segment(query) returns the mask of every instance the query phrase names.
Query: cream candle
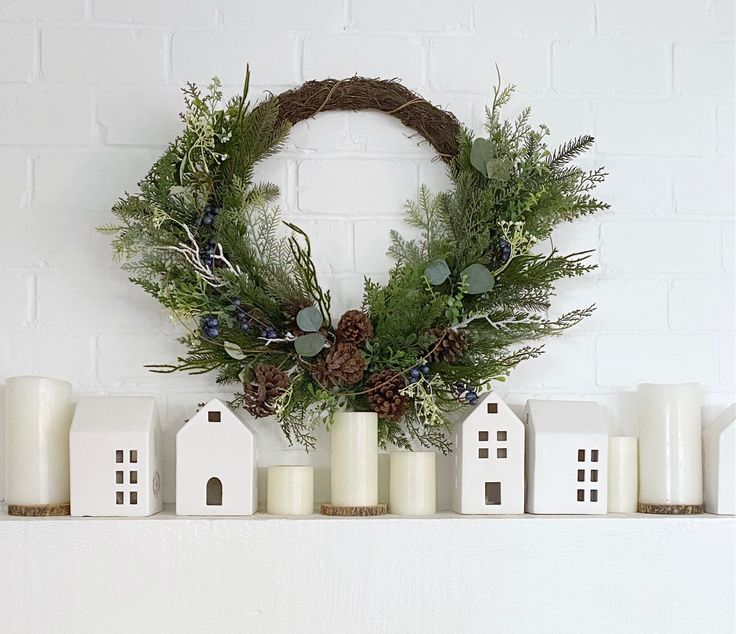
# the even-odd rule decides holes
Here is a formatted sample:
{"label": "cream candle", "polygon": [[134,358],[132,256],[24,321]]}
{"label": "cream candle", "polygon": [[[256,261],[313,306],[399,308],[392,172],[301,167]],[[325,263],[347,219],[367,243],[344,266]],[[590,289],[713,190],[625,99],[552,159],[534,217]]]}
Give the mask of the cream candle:
{"label": "cream candle", "polygon": [[71,397],[71,385],[65,381],[43,377],[24,376],[11,378],[6,381],[6,428],[5,437],[6,459],[6,497],[9,513],[15,515],[48,515],[69,514],[70,489],[69,480],[69,433],[73,412]]}
{"label": "cream candle", "polygon": [[436,481],[435,470],[436,456],[434,452],[420,452],[399,451],[390,453],[390,512],[399,515],[429,515],[436,513]]}
{"label": "cream candle", "polygon": [[637,513],[638,486],[638,461],[637,438],[632,436],[609,437],[608,452],[608,513]]}
{"label": "cream candle", "polygon": [[333,506],[350,507],[376,506],[378,499],[378,484],[377,413],[338,412],[334,415],[331,430],[331,501]]}
{"label": "cream candle", "polygon": [[701,438],[701,405],[699,383],[670,385],[643,384],[638,387],[639,408],[639,512],[678,514],[701,513],[703,500]]}
{"label": "cream candle", "polygon": [[267,513],[279,515],[309,515],[313,513],[314,507],[314,471],[312,466],[290,465],[268,466],[267,485]]}

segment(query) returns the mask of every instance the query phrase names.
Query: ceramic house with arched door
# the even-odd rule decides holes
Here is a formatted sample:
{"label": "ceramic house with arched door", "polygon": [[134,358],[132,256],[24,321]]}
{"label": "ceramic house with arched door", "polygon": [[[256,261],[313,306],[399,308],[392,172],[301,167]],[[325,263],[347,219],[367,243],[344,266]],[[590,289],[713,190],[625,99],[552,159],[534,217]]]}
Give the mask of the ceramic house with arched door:
{"label": "ceramic house with arched door", "polygon": [[219,400],[212,399],[193,416],[178,432],[176,438],[176,515],[252,515],[256,509],[256,452],[254,431]]}
{"label": "ceramic house with arched door", "polygon": [[455,482],[453,507],[455,512],[465,514],[522,514],[524,510],[524,424],[495,392],[488,392],[455,428]]}

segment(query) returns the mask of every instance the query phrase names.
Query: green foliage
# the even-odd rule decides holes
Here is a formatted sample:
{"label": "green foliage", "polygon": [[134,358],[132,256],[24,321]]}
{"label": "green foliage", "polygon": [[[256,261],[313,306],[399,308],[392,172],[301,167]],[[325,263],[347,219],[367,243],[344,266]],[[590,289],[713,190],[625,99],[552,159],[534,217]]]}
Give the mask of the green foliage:
{"label": "green foliage", "polygon": [[[288,373],[289,386],[270,404],[287,439],[311,449],[318,426],[330,425],[335,412],[348,407],[368,409],[368,378],[386,369],[403,375],[408,409],[402,421],[379,420],[379,444],[410,448],[415,444],[449,451],[450,413],[464,406],[457,385],[486,390],[491,380],[503,380],[518,363],[540,355],[542,347],[528,343],[559,334],[590,314],[594,307],[574,310],[553,320],[547,317],[557,280],[589,273],[588,253],[542,255],[533,247],[549,237],[556,225],[608,207],[590,193],[605,176],[602,170],[584,171],[572,162],[591,146],[594,139],[584,135],[551,150],[545,145],[546,127],[532,128],[528,108],[513,121],[501,121],[500,112],[514,90],[497,86],[486,119],[486,135],[476,139],[468,129],[461,130],[458,155],[449,163],[450,190],[433,194],[423,185],[416,200],[406,204],[406,222],[417,234],[412,240],[392,231],[389,254],[397,261],[384,285],[365,278],[362,310],[370,317],[373,333],[360,347],[367,366],[365,376],[354,385],[327,388],[313,377],[338,337],[330,316],[331,295],[320,287],[308,237],[298,226],[282,222],[276,185],[253,182],[254,165],[280,150],[289,128],[279,122],[276,100],[269,98],[252,108],[247,100],[249,73],[242,94],[224,103],[217,79],[204,91],[191,84],[184,89],[183,129],[140,183],[140,194],[126,195],[113,206],[115,222],[99,229],[111,235],[115,257],[131,275],[131,281],[158,300],[187,330],[180,340],[187,350],[174,364],[150,366],[155,372],[216,372],[219,384],[251,384],[256,366],[273,365]],[[449,363],[435,359],[436,332],[448,328],[465,333],[470,348]],[[410,370],[428,364],[430,373],[416,380]],[[207,335],[204,322],[216,319],[217,335]],[[248,403],[242,392],[233,399],[233,406]]]}

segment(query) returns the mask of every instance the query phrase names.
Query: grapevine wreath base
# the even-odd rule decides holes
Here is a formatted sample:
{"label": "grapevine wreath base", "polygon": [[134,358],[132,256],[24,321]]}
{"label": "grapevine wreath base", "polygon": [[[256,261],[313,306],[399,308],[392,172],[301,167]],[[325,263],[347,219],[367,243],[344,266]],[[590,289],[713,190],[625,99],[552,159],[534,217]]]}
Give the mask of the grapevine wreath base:
{"label": "grapevine wreath base", "polygon": [[[594,307],[575,310],[553,319],[546,317],[556,280],[591,271],[586,252],[563,255],[533,247],[548,239],[555,225],[608,207],[590,193],[606,177],[601,168],[586,172],[572,161],[591,146],[593,137],[581,136],[552,151],[545,145],[546,126],[531,127],[529,108],[512,121],[501,121],[500,110],[509,100],[514,87],[496,87],[486,115],[485,135],[477,137],[454,117],[393,80],[354,78],[310,82],[251,106],[247,99],[249,76],[247,72],[244,93],[224,103],[217,79],[204,91],[191,84],[185,88],[184,128],[140,183],[140,193],[126,195],[112,208],[118,222],[100,229],[113,234],[114,251],[133,281],[159,300],[188,331],[180,339],[188,351],[172,365],[152,366],[155,371],[217,372],[218,383],[242,385],[233,402],[257,417],[275,416],[289,441],[313,447],[317,426],[330,425],[334,412],[344,409],[377,411],[380,444],[411,448],[414,443],[449,451],[450,412],[476,403],[491,380],[502,380],[521,361],[538,356],[543,348],[530,342],[559,333],[588,316]],[[406,202],[406,220],[422,237],[409,241],[393,230],[389,252],[396,262],[385,285],[365,279],[363,304],[332,321],[329,292],[319,285],[308,236],[295,224],[281,222],[276,185],[253,182],[253,166],[279,151],[292,125],[329,110],[375,110],[397,118],[428,141],[446,164],[452,188],[435,194],[422,186],[417,200]]]}

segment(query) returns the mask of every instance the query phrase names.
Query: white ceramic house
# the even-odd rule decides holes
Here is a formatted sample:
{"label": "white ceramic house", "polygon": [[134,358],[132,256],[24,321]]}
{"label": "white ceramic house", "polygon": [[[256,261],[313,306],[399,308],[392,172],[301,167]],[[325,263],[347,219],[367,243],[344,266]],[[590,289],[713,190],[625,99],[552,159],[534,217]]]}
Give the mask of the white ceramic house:
{"label": "white ceramic house", "polygon": [[218,399],[213,399],[201,409],[176,433],[176,515],[250,515],[256,511],[256,452],[254,431]]}
{"label": "white ceramic house", "polygon": [[155,399],[151,397],[95,397],[81,399],[76,408],[69,436],[71,512],[72,516],[149,516],[162,510],[161,465],[161,436]]}
{"label": "white ceramic house", "polygon": [[705,512],[722,515],[736,515],[736,404],[732,404],[712,425],[703,428],[703,442],[704,496]]}
{"label": "white ceramic house", "polygon": [[607,513],[608,441],[607,431],[598,403],[583,401],[528,400],[526,410],[526,457],[527,487],[526,512],[537,514],[603,514]]}
{"label": "white ceramic house", "polygon": [[459,514],[522,514],[524,510],[524,456],[525,432],[523,423],[495,392],[488,392],[455,428],[455,480],[453,509]]}

